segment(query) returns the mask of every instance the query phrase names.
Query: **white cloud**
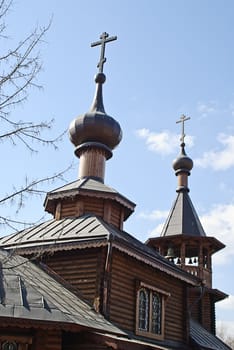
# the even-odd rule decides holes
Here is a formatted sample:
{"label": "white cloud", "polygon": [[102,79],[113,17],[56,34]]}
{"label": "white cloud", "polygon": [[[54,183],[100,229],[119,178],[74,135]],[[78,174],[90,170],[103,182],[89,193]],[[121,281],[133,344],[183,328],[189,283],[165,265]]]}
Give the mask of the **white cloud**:
{"label": "white cloud", "polygon": [[[179,146],[180,136],[179,134],[175,134],[170,132],[171,131],[165,131],[158,133],[152,132],[148,129],[144,128],[136,130],[136,132],[137,136],[145,140],[146,146],[147,144],[148,149],[162,155],[166,155],[173,154],[178,147]],[[186,145],[189,147],[193,146],[194,140],[193,136],[186,135]]]}
{"label": "white cloud", "polygon": [[211,168],[216,171],[221,170],[226,170],[233,166],[234,166],[234,136],[221,133],[221,134],[218,135],[218,141],[223,145],[223,149],[221,150],[212,150],[204,153],[202,157],[194,160],[195,165],[203,168],[207,168],[207,167]]}
{"label": "white cloud", "polygon": [[164,222],[159,224],[149,233],[149,237],[157,237],[161,235],[164,225]]}
{"label": "white cloud", "polygon": [[234,331],[234,323],[233,321],[229,321],[219,320],[217,322],[217,336],[224,340],[225,341],[227,341],[228,337],[233,337]]}
{"label": "white cloud", "polygon": [[148,238],[151,237],[161,236],[160,235],[161,233],[165,222],[169,212],[167,211],[153,210],[155,211],[149,212],[151,213],[141,212],[139,215],[139,217],[145,219],[145,220],[156,221],[161,221],[152,231],[148,232]]}
{"label": "white cloud", "polygon": [[149,213],[147,213],[143,212],[139,214],[140,217],[148,220],[155,220],[166,219],[168,215],[168,211],[165,211],[155,210]]}
{"label": "white cloud", "polygon": [[229,297],[221,301],[216,304],[218,309],[223,310],[234,311],[234,295],[229,295]]}
{"label": "white cloud", "polygon": [[211,101],[207,103],[199,102],[198,102],[197,106],[197,110],[200,115],[205,118],[206,117],[210,114],[214,113],[218,111],[217,108],[217,103],[215,101]]}
{"label": "white cloud", "polygon": [[208,236],[212,236],[216,238],[226,245],[224,249],[217,253],[213,256],[213,260],[214,264],[224,264],[229,262],[233,259],[234,255],[234,229],[233,231],[234,223],[234,204],[220,204],[213,207],[209,212],[205,214],[200,216],[201,222],[207,235]]}

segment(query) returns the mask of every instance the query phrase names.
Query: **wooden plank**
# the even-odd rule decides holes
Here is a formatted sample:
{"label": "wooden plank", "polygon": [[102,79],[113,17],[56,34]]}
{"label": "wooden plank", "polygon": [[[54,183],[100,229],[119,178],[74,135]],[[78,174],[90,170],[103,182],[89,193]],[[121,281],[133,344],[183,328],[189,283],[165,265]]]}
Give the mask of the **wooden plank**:
{"label": "wooden plank", "polygon": [[165,304],[166,315],[165,320],[165,333],[168,339],[181,341],[185,338],[184,333],[184,324],[185,312],[186,312],[183,298],[185,285],[179,281],[137,261],[133,258],[125,255],[119,251],[115,250],[112,257],[112,276],[110,306],[110,318],[113,322],[117,323],[121,322],[127,330],[135,331],[136,313],[136,301],[137,287],[136,282],[138,280],[159,288],[163,290],[171,295]]}

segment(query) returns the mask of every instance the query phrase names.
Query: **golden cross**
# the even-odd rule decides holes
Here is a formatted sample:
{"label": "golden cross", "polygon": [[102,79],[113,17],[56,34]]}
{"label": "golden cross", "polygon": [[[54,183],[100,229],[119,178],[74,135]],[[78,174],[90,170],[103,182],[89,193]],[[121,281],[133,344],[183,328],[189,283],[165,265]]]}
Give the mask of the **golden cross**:
{"label": "golden cross", "polygon": [[99,69],[99,73],[103,73],[103,68],[105,61],[106,63],[105,52],[105,47],[106,43],[113,41],[117,39],[117,36],[115,36],[109,37],[109,34],[105,32],[101,34],[100,39],[102,39],[96,42],[91,43],[91,47],[92,47],[96,46],[101,45],[101,49],[100,60],[97,66]]}
{"label": "golden cross", "polygon": [[185,117],[187,116],[183,115],[179,118],[181,119],[175,122],[178,123],[182,123],[182,132],[180,140],[183,144],[184,143],[184,139],[186,135],[185,134],[184,129],[184,125],[185,121],[190,120],[188,119],[192,119],[189,117]]}

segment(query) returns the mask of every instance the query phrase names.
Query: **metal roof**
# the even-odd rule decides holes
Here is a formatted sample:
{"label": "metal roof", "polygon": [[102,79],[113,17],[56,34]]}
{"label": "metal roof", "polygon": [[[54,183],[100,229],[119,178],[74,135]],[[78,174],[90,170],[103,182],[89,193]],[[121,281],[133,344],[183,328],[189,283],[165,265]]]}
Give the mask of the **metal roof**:
{"label": "metal roof", "polygon": [[[191,350],[191,348],[185,344],[175,341],[165,340],[161,341],[156,339],[143,337],[135,334],[131,332],[128,332],[128,339],[125,337],[107,334],[105,334],[106,343],[108,344],[108,340],[112,340],[112,339],[118,342],[120,350],[122,347],[126,350],[127,342],[132,348],[134,344],[137,349],[139,345],[143,346],[143,349],[166,350]],[[98,337],[100,333],[95,333]],[[123,346],[120,345],[125,345]]]}
{"label": "metal roof", "polygon": [[149,247],[131,235],[124,231],[119,230],[115,227],[106,223],[100,218],[91,214],[78,217],[66,218],[59,220],[54,219],[12,235],[0,238],[0,246],[9,249],[16,249],[19,254],[32,254],[40,250],[50,251],[78,249],[86,247],[95,247],[112,243],[114,247],[143,262],[182,280],[196,285],[199,281],[196,277],[180,269],[157,253],[156,250]]}
{"label": "metal roof", "polygon": [[47,193],[44,206],[48,200],[48,199],[52,200],[54,199],[68,197],[76,196],[78,194],[83,193],[80,191],[85,191],[86,196],[90,192],[93,196],[95,191],[97,197],[98,193],[102,194],[107,194],[114,198],[118,197],[118,200],[123,202],[129,207],[133,210],[135,206],[135,204],[124,196],[114,189],[95,179],[91,178],[85,178],[83,179],[79,179],[73,182]]}
{"label": "metal roof", "polygon": [[194,343],[195,342],[198,347],[198,349],[221,350],[230,350],[232,349],[221,340],[217,337],[212,334],[205,329],[198,323],[195,321],[191,319],[190,322],[190,336]]}
{"label": "metal roof", "polygon": [[125,333],[106,320],[103,316],[95,312],[90,305],[85,302],[79,297],[64,286],[36,265],[23,257],[0,250],[1,275],[0,276],[0,317],[9,317],[15,319],[33,320],[77,325],[86,327],[103,332],[115,334],[124,335]]}
{"label": "metal roof", "polygon": [[118,203],[124,207],[124,221],[131,215],[135,208],[136,204],[131,201],[112,188],[107,186],[102,182],[90,177],[85,178],[77,180],[64,186],[47,193],[44,203],[45,210],[54,215],[57,202],[63,200],[67,198],[72,199],[76,199],[75,198],[79,200],[83,197],[98,198],[104,199],[108,199]]}
{"label": "metal roof", "polygon": [[91,190],[101,191],[111,193],[119,193],[114,189],[112,188],[107,186],[103,183],[94,179],[90,178],[85,178],[83,179],[79,179],[63,186],[56,189],[48,193],[49,194],[59,193],[74,190],[80,188]]}
{"label": "metal roof", "polygon": [[97,217],[90,215],[86,215],[78,218],[75,217],[58,220],[53,219],[14,234],[9,236],[2,237],[0,240],[0,246],[9,247],[13,249],[16,248],[28,247],[43,246],[54,246],[57,244],[70,243],[74,243],[91,240],[107,238],[110,233]]}
{"label": "metal roof", "polygon": [[198,216],[194,207],[187,191],[180,191],[178,194],[170,212],[161,234],[161,237],[176,235],[183,234],[188,236],[199,237],[205,237],[206,235]]}

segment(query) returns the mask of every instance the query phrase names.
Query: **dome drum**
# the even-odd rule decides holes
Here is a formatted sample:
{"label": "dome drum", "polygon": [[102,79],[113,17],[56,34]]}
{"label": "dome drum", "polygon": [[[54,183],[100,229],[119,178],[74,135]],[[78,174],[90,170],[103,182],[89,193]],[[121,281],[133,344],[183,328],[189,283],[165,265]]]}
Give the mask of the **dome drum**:
{"label": "dome drum", "polygon": [[104,144],[103,143],[95,142],[86,142],[77,146],[74,152],[77,157],[80,158],[81,155],[88,150],[97,149],[101,151],[101,153],[104,153],[107,160],[111,158],[112,157],[112,153],[111,149]]}

